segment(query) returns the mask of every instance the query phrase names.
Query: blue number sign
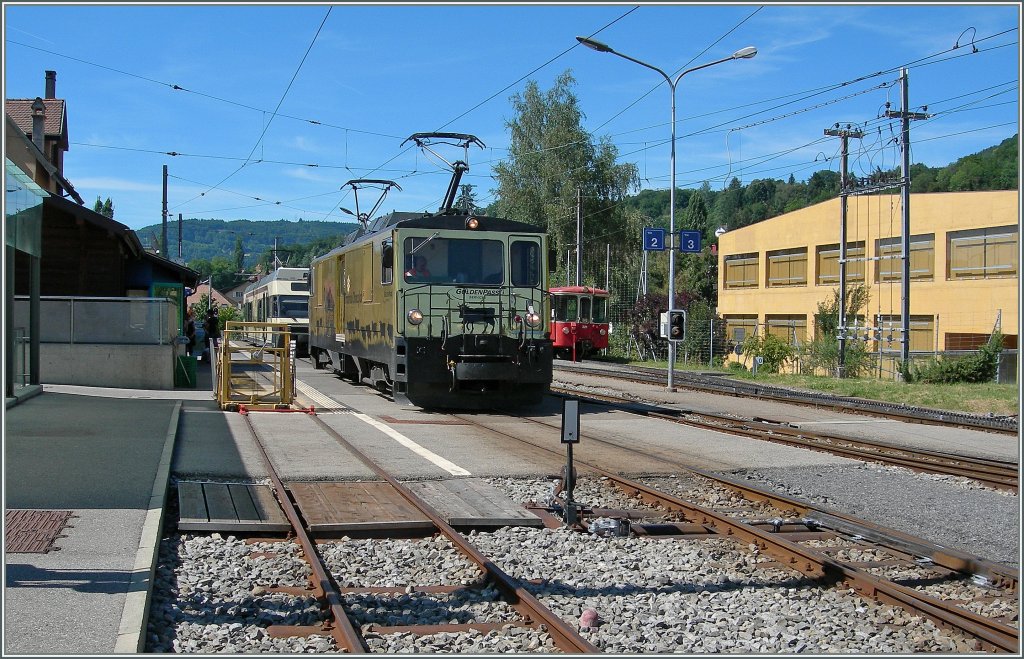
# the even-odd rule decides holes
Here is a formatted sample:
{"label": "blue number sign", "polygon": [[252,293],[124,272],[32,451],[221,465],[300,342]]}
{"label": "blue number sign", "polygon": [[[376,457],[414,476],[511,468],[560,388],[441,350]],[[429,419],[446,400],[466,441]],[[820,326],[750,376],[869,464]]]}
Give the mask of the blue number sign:
{"label": "blue number sign", "polygon": [[698,231],[688,231],[684,230],[680,232],[680,252],[687,253],[699,253],[701,250],[701,233]]}
{"label": "blue number sign", "polygon": [[665,251],[665,241],[666,231],[662,228],[644,228],[643,233],[643,249],[646,251]]}

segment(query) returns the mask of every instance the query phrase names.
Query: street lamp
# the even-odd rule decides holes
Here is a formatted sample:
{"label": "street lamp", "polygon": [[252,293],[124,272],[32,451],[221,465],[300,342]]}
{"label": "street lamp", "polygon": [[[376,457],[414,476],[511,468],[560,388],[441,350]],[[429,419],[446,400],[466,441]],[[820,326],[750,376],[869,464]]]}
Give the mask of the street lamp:
{"label": "street lamp", "polygon": [[[671,137],[670,228],[669,273],[668,296],[670,309],[674,308],[675,290],[675,205],[676,171],[675,159],[676,111],[675,91],[680,80],[688,73],[732,60],[753,58],[757,53],[757,49],[752,46],[742,48],[729,57],[710,62],[687,69],[678,74],[674,79],[659,68],[619,52],[604,43],[586,37],[576,36],[579,43],[595,51],[613,54],[655,71],[661,75],[669,85],[671,100]],[[676,343],[670,340],[669,349],[667,380],[667,389],[674,392],[674,365],[676,354]]]}

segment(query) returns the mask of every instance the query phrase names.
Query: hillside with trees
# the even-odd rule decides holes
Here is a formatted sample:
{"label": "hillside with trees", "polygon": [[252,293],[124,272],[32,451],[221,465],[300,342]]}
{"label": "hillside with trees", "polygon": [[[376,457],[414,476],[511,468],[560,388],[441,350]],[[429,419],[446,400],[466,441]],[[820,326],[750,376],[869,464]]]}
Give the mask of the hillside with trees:
{"label": "hillside with trees", "polygon": [[[255,265],[264,253],[273,249],[276,239],[278,246],[311,243],[318,240],[343,236],[356,229],[357,225],[353,223],[297,220],[258,221],[242,220],[229,221],[210,219],[182,218],[182,258],[187,263],[197,260],[211,260],[217,257],[234,258],[237,240],[241,237],[244,268],[249,268]],[[135,231],[146,247],[159,247],[162,229],[160,224],[154,224]],[[173,257],[177,257],[178,221],[168,221],[168,250]]]}

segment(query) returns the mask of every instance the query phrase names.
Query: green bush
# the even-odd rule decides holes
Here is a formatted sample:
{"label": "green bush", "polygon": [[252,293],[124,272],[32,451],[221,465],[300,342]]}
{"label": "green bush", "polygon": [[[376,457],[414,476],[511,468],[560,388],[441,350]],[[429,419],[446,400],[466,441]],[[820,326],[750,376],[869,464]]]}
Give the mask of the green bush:
{"label": "green bush", "polygon": [[726,367],[730,370],[744,372],[748,370],[745,365],[737,361],[730,361]]}
{"label": "green bush", "polygon": [[792,359],[795,354],[794,348],[776,336],[769,334],[763,336],[759,335],[748,336],[742,345],[743,355],[751,358],[762,357],[763,362],[759,369],[769,373],[778,373],[784,363]]}
{"label": "green bush", "polygon": [[922,366],[913,363],[903,364],[901,372],[905,381],[935,384],[968,383],[988,382],[994,380],[998,369],[999,358],[1002,348],[1002,333],[994,332],[986,344],[980,347],[976,354],[955,357],[930,359]]}

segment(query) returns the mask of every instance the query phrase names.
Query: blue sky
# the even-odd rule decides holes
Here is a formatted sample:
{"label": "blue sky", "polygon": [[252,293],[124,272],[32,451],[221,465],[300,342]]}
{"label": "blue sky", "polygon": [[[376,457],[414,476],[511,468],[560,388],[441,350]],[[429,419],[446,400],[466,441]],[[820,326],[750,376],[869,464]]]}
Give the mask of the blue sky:
{"label": "blue sky", "polygon": [[[836,122],[863,128],[865,139],[851,141],[851,170],[856,174],[899,165],[898,122],[879,119],[887,101],[900,110],[899,67],[909,65],[910,109],[926,106],[933,119],[912,122],[911,161],[940,167],[1019,132],[1020,8],[1017,4],[903,5],[718,4],[712,5],[579,4],[553,5],[37,5],[4,4],[4,92],[7,99],[43,96],[45,69],[57,70],[57,96],[67,101],[71,145],[64,173],[91,206],[97,196],[113,199],[116,219],[135,229],[161,220],[162,165],[169,166],[169,217],[351,221],[338,207],[355,208],[346,180],[366,177],[397,181],[380,210],[436,210],[448,184],[450,172],[402,141],[414,132],[443,131],[475,134],[487,147],[469,150],[470,171],[462,182],[475,184],[478,202],[492,201],[492,165],[508,155],[507,121],[515,116],[509,98],[532,79],[545,91],[562,71],[571,70],[587,131],[613,140],[622,160],[637,163],[644,188],[668,189],[670,92],[655,72],[626,60],[577,45],[576,35],[590,36],[671,73],[728,56],[745,45],[759,48],[755,59],[731,61],[685,75],[677,91],[677,184],[695,188],[705,180],[719,190],[732,178],[807,178],[817,169],[838,169],[839,140],[822,134]],[[360,192],[361,211],[375,203],[375,190]],[[461,150],[441,149],[448,161],[463,157]]]}

